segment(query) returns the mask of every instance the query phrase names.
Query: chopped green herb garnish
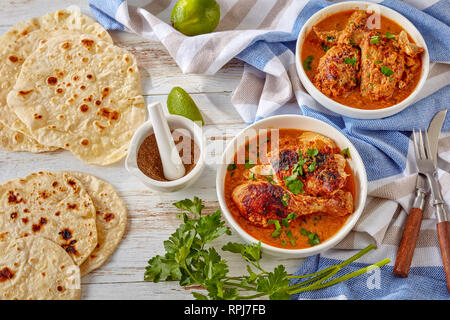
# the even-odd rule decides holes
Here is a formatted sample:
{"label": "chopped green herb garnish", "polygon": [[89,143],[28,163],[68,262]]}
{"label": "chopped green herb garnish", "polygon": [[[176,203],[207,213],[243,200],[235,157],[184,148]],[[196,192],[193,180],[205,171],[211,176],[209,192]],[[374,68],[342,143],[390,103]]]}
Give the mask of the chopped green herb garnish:
{"label": "chopped green herb garnish", "polygon": [[300,233],[303,235],[308,237],[308,243],[312,246],[316,245],[320,243],[320,239],[318,235],[316,233],[310,232],[306,230],[303,228],[301,228]]}
{"label": "chopped green herb garnish", "polygon": [[385,76],[390,77],[393,73],[394,75],[394,71],[393,71],[389,68],[385,66],[382,66],[381,65],[380,70]]}
{"label": "chopped green herb garnish", "polygon": [[343,149],[342,149],[341,153],[343,154],[345,158],[349,158],[351,157],[350,155],[350,151],[348,147]]}
{"label": "chopped green herb garnish", "polygon": [[287,166],[283,168],[284,171],[288,171],[290,167],[288,166],[290,165],[285,165]]}
{"label": "chopped green herb garnish", "polygon": [[291,230],[287,230],[286,232],[286,236],[287,235],[289,240],[293,247],[294,245],[295,247],[296,242]]}
{"label": "chopped green herb garnish", "polygon": [[386,33],[386,38],[391,39],[395,39],[395,35],[391,34],[393,33],[387,32]]}
{"label": "chopped green herb garnish", "polygon": [[[286,181],[286,186],[292,193],[296,195],[300,193],[302,191],[304,184],[303,186],[303,182],[299,179],[298,180],[296,175],[295,174],[295,179],[287,180]],[[294,176],[290,176],[289,178],[293,177]]]}
{"label": "chopped green herb garnish", "polygon": [[278,237],[281,233],[282,229],[279,221],[275,219],[270,219],[267,221],[267,225],[275,224],[275,231],[270,235],[273,237]]}
{"label": "chopped green herb garnish", "polygon": [[321,45],[323,50],[326,52],[330,49],[330,47],[322,43]]}
{"label": "chopped green herb garnish", "polygon": [[356,47],[357,45],[351,38],[349,41],[351,45]]}
{"label": "chopped green herb garnish", "polygon": [[376,36],[372,36],[370,39],[370,44],[378,44],[381,37],[378,35]]}
{"label": "chopped green herb garnish", "polygon": [[295,220],[298,216],[293,212],[291,212],[291,214],[290,212],[286,218],[289,220]]}
{"label": "chopped green herb garnish", "polygon": [[335,37],[331,36],[327,36],[326,39],[328,42],[333,42],[335,39]]}
{"label": "chopped green herb garnish", "polygon": [[374,86],[373,83],[369,83],[370,86],[373,91]]}
{"label": "chopped green herb garnish", "polygon": [[232,170],[236,169],[236,164],[232,163],[228,165],[227,168],[228,171],[232,171]]}
{"label": "chopped green herb garnish", "polygon": [[319,150],[317,149],[308,149],[306,153],[307,156],[312,157],[316,156],[319,152]]}
{"label": "chopped green herb garnish", "polygon": [[252,172],[249,173],[249,178],[252,180],[256,180],[256,177],[254,173]]}
{"label": "chopped green herb garnish", "polygon": [[268,180],[266,181],[270,182],[272,184],[278,184],[272,179],[274,178],[270,175],[268,175],[264,177]]}
{"label": "chopped green herb garnish", "polygon": [[303,175],[303,168],[304,160],[300,160],[297,164],[295,164],[292,171],[293,173],[294,174],[301,175],[299,176]]}
{"label": "chopped green herb garnish", "polygon": [[345,64],[355,65],[356,63],[357,57],[355,56],[351,58],[345,58],[344,61]]}
{"label": "chopped green herb garnish", "polygon": [[289,215],[282,219],[282,224],[287,228],[289,228],[289,221],[294,220],[298,217],[295,213],[291,212]]}
{"label": "chopped green herb garnish", "polygon": [[376,64],[382,63],[384,61],[380,60],[376,60],[375,63]]}
{"label": "chopped green herb garnish", "polygon": [[311,172],[313,172],[316,168],[316,164],[317,163],[313,162],[308,166],[308,171]]}
{"label": "chopped green herb garnish", "polygon": [[315,58],[312,56],[308,56],[303,62],[303,66],[305,70],[311,70],[311,66],[312,60]]}
{"label": "chopped green herb garnish", "polygon": [[246,158],[245,160],[245,164],[244,165],[245,169],[250,169],[256,165],[257,164],[252,163],[250,159]]}
{"label": "chopped green herb garnish", "polygon": [[282,205],[286,207],[288,206],[288,202],[290,198],[289,194],[287,193],[285,193],[282,198],[281,201]]}

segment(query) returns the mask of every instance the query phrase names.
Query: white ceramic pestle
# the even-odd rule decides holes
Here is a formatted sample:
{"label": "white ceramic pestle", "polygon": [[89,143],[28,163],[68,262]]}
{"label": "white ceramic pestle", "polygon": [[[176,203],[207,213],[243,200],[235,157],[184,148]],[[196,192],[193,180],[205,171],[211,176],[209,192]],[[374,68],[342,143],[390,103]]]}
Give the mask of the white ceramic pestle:
{"label": "white ceramic pestle", "polygon": [[147,107],[158,147],[163,169],[164,176],[168,180],[175,180],[185,176],[185,168],[177,150],[168,124],[160,103],[156,102],[151,104]]}

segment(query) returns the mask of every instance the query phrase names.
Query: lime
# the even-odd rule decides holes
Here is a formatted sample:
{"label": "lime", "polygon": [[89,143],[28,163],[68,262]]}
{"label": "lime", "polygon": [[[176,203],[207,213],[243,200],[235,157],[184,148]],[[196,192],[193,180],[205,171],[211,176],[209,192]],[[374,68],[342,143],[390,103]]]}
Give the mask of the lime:
{"label": "lime", "polygon": [[220,18],[220,7],[215,0],[180,0],[175,5],[171,14],[171,22],[173,27],[182,33],[188,36],[192,36],[212,32],[218,25]]}
{"label": "lime", "polygon": [[177,115],[183,116],[195,122],[201,122],[201,125],[204,125],[204,121],[201,113],[197,106],[193,100],[187,92],[180,87],[174,87],[169,94],[167,100],[167,106],[169,113]]}

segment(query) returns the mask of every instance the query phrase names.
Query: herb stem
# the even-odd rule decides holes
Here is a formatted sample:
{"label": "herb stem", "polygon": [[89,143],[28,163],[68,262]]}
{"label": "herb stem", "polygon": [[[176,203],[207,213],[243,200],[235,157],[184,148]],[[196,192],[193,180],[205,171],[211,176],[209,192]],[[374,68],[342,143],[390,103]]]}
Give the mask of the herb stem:
{"label": "herb stem", "polygon": [[[324,279],[326,277],[335,270],[329,270],[325,272],[307,280],[301,282],[294,285],[290,286],[290,289],[295,289],[306,285],[313,282],[317,282]],[[293,278],[291,277],[287,276],[289,277],[287,278]]]}
{"label": "herb stem", "polygon": [[295,275],[289,276],[287,277],[293,279],[298,278],[307,278],[321,274],[327,271],[329,271],[337,267],[341,268],[349,264],[358,259],[369,252],[371,250],[375,248],[374,244],[369,244],[369,245],[351,257],[337,265],[331,266],[322,270],[318,271],[314,273],[303,275]]}
{"label": "herb stem", "polygon": [[289,294],[294,294],[306,291],[310,291],[315,290],[322,289],[333,285],[361,275],[377,267],[381,267],[389,263],[391,259],[385,259],[383,260],[378,262],[350,273],[329,281],[325,283],[315,284],[297,289],[292,291],[289,291]]}

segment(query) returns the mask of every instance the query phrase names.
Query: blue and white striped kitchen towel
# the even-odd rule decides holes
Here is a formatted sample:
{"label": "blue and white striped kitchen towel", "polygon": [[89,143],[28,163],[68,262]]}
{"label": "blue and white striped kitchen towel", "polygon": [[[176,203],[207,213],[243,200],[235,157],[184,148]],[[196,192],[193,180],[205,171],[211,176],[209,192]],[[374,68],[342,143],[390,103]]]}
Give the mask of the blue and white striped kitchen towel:
{"label": "blue and white striped kitchen towel", "polygon": [[[450,2],[446,0],[396,0],[374,1],[398,11],[415,24],[427,43],[432,64],[429,77],[416,102],[399,114],[384,119],[372,120],[358,120],[345,117],[329,112],[309,96],[301,85],[295,70],[295,41],[302,26],[311,15],[334,2],[318,0],[218,0],[221,10],[221,20],[215,32],[188,38],[170,27],[170,12],[177,0],[130,1],[122,0],[89,0],[90,6],[97,20],[106,28],[135,32],[150,40],[159,41],[164,45],[184,73],[213,74],[235,56],[245,62],[244,74],[232,97],[233,104],[247,124],[275,114],[286,113],[304,114],[328,122],[342,131],[352,142],[360,153],[366,165],[369,182],[369,195],[364,213],[350,234],[334,249],[317,256],[308,258],[298,272],[309,273],[336,263],[345,259],[371,242],[379,247],[358,262],[365,265],[387,258],[394,262],[403,226],[412,198],[416,173],[410,135],[412,128],[427,128],[435,112],[447,107],[450,100]],[[435,226],[436,222],[429,202],[426,208],[410,275],[406,280],[392,277],[392,263],[378,270],[379,274],[368,274],[329,288],[298,295],[297,299],[448,299]],[[450,173],[439,170],[438,174],[445,200],[450,203]],[[450,161],[450,133],[442,133],[438,151],[442,157]],[[450,112],[444,124],[444,131],[450,131]],[[363,265],[355,263],[343,270],[348,272]]]}

